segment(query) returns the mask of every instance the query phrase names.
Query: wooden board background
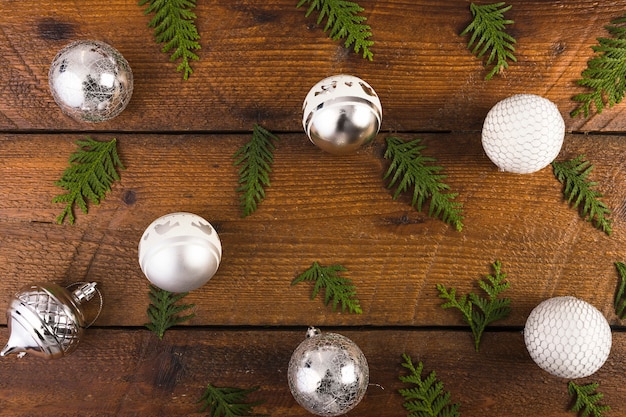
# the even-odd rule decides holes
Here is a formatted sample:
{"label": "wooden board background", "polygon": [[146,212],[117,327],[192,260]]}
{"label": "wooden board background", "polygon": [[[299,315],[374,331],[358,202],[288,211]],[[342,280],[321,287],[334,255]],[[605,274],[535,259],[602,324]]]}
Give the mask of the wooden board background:
{"label": "wooden board background", "polygon": [[[260,388],[253,398],[267,401],[255,411],[276,416],[307,416],[290,395],[286,379],[287,361],[309,325],[347,335],[365,351],[373,377],[366,398],[349,416],[406,416],[398,393],[401,355],[404,351],[437,372],[465,416],[568,416],[567,381],[540,370],[527,355],[521,334],[527,315],[541,300],[558,295],[574,295],[596,305],[612,325],[614,340],[610,359],[596,375],[578,382],[599,382],[614,416],[624,415],[624,325],[614,313],[612,301],[618,278],[614,262],[625,261],[626,107],[619,105],[587,118],[571,118],[572,96],[583,91],[575,84],[606,24],[626,11],[626,2],[550,1],[510,1],[518,62],[492,81],[484,82],[485,68],[465,49],[466,38],[457,36],[470,20],[468,1],[360,1],[374,33],[374,59],[371,63],[331,39],[291,1],[199,1],[195,11],[203,45],[192,76],[185,82],[153,39],[148,18],[134,1],[39,2],[35,10],[31,3],[1,0],[0,37],[0,293],[5,304],[18,288],[39,280],[65,284],[87,280],[99,283],[106,304],[76,353],[51,363],[33,358],[0,357],[0,409],[5,416],[196,416],[198,398],[206,384]],[[550,168],[526,176],[499,172],[482,151],[479,132],[486,113],[496,102],[514,93],[537,93],[555,102],[564,117],[567,132],[560,161],[584,154],[594,165],[592,176],[612,212],[613,234],[607,237],[568,208]],[[203,216],[217,228],[225,252],[217,276],[185,299],[195,305],[196,318],[169,332],[161,342],[145,328],[148,284],[137,263],[137,243],[146,226],[163,214],[185,210]],[[59,48],[76,39],[99,39],[122,51],[134,71],[135,87],[130,106],[116,119],[100,124],[80,124],[63,115],[50,96],[46,72]],[[324,153],[310,143],[301,128],[301,104],[311,85],[336,72],[360,76],[375,88],[383,103],[383,125],[379,137],[353,155],[338,157]],[[394,200],[383,179],[388,163],[383,157],[386,136],[423,139],[427,153],[445,167],[446,181],[465,207],[464,229],[460,232],[411,208],[407,196]],[[99,140],[118,139],[118,149],[126,169],[103,203],[78,216],[75,225],[54,223],[63,206],[50,202],[61,190],[53,184],[64,171],[75,141],[89,135]],[[470,331],[456,312],[441,309],[435,285],[440,282],[463,293],[477,290],[476,283],[498,259],[511,282],[512,315],[487,330],[480,353],[474,353]],[[280,136],[267,197],[255,214],[241,219],[232,154],[247,141],[256,122]],[[345,265],[364,310],[360,316],[332,310],[310,297],[311,287],[289,283],[314,262]],[[4,316],[0,336],[9,337]]]}

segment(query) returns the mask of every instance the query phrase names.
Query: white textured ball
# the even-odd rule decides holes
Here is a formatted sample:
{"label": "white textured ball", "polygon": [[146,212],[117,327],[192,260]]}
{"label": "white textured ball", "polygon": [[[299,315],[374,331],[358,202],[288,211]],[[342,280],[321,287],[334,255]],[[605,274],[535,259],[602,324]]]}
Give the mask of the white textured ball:
{"label": "white textured ball", "polygon": [[524,330],[524,338],[526,346],[531,357],[542,369],[556,376],[571,379],[587,377],[594,373],[602,366],[609,356],[612,342],[612,336],[610,326],[602,313],[589,303],[571,296],[562,296],[545,300],[532,310],[526,322]]}
{"label": "white textured ball", "polygon": [[147,227],[140,241],[138,249],[140,266],[149,281],[156,286],[167,291],[179,293],[186,292],[199,288],[211,279],[217,271],[221,260],[222,248],[219,236],[210,223],[201,217],[191,213],[180,212],[168,214],[157,219]]}
{"label": "white textured ball", "polygon": [[564,121],[556,105],[549,100],[534,94],[518,94],[507,98],[497,103],[488,113],[483,124],[482,135],[482,145],[488,157],[500,170],[509,172],[522,174],[535,172],[549,165],[558,155],[563,144],[565,129]]}

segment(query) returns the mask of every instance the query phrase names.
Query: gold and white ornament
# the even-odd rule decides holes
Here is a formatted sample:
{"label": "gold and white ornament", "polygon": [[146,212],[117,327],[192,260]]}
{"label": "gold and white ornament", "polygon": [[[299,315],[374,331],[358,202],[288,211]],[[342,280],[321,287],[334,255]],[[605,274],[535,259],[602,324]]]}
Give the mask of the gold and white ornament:
{"label": "gold and white ornament", "polygon": [[310,140],[321,149],[333,154],[346,154],[354,152],[363,145],[371,141],[378,133],[382,120],[382,107],[379,97],[371,86],[360,78],[350,75],[341,74],[329,77],[320,81],[311,88],[303,103],[303,127]]}
{"label": "gold and white ornament", "polygon": [[532,310],[526,322],[524,330],[524,338],[527,349],[531,357],[539,367],[556,376],[571,379],[587,377],[596,372],[606,361],[610,352],[612,341],[612,336],[609,324],[601,312],[589,303],[571,296],[563,296],[551,298],[542,302]]}
{"label": "gold and white ornament", "polygon": [[549,100],[534,94],[517,94],[498,102],[488,113],[485,119],[482,130],[482,146],[489,159],[502,171],[525,174],[538,171],[549,165],[558,155],[563,144],[565,129],[564,121],[556,105]]}
{"label": "gold and white ornament", "polygon": [[64,113],[79,121],[90,122],[102,122],[113,118],[123,111],[129,103],[133,89],[133,75],[129,64],[119,51],[104,42],[89,40],[80,40],[72,43],[61,49],[53,60],[48,74],[50,90],[55,101]]}
{"label": "gold and white ornament", "polygon": [[[68,289],[51,283],[41,283],[28,286],[22,289],[13,296],[7,309],[7,321],[10,335],[7,343],[0,353],[1,357],[13,353],[20,355],[30,354],[48,359],[60,358],[74,351],[77,347],[85,328],[95,321],[102,308],[102,297],[96,286],[96,282],[90,283],[76,283],[79,287],[71,293]],[[100,306],[93,319],[87,322],[85,311],[85,304],[92,299],[97,292],[100,298]]]}
{"label": "gold and white ornament", "polygon": [[210,223],[198,215],[184,212],[166,214],[152,222],[145,230],[138,246],[139,264],[144,274],[151,283],[164,290],[177,293],[190,291],[199,288],[211,279],[217,271],[222,258],[222,246],[218,234]]}
{"label": "gold and white ornament", "polygon": [[337,416],[346,413],[355,407],[364,397],[369,381],[369,368],[364,354],[354,342],[344,336],[334,333],[321,333],[318,329],[311,327],[307,333],[307,337],[294,351],[289,362],[288,375],[289,387],[294,398],[303,408],[312,413],[321,416]]}

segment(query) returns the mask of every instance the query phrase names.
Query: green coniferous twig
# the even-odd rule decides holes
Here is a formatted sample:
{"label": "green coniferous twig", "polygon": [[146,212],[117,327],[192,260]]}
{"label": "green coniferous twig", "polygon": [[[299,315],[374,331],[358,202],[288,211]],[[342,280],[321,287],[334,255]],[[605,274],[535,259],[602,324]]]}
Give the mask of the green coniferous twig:
{"label": "green coniferous twig", "polygon": [[139,6],[148,5],[143,14],[155,13],[155,15],[147,26],[154,28],[154,34],[157,43],[163,43],[162,52],[166,53],[173,49],[174,51],[170,57],[170,61],[181,59],[181,63],[177,66],[177,71],[182,71],[184,80],[187,80],[193,71],[190,65],[190,60],[199,60],[199,56],[192,51],[202,48],[198,42],[200,36],[195,25],[196,14],[191,11],[196,7],[196,0],[139,0]]}
{"label": "green coniferous twig", "polygon": [[243,389],[230,387],[218,387],[208,384],[198,403],[203,403],[199,412],[203,412],[209,409],[209,417],[269,417],[269,415],[265,415],[251,414],[252,408],[263,403],[265,401],[245,402],[248,394],[257,391],[260,387],[255,387],[247,389]]}
{"label": "green coniferous twig", "polygon": [[568,384],[568,392],[574,399],[573,404],[569,410],[576,413],[583,417],[608,417],[605,413],[611,410],[610,406],[597,404],[604,396],[603,394],[596,391],[599,385],[598,383],[592,383],[585,385],[578,385],[571,380]]}
{"label": "green coniferous twig", "polygon": [[116,139],[106,142],[100,142],[86,136],[86,139],[75,141],[79,149],[71,155],[69,159],[70,166],[64,172],[59,180],[54,184],[68,191],[68,193],[55,196],[51,202],[56,203],[66,203],[65,210],[55,219],[59,225],[67,218],[70,224],[74,224],[75,218],[73,210],[76,204],[86,215],[88,211],[87,201],[97,205],[104,199],[107,192],[111,190],[112,183],[120,179],[117,169],[125,169],[117,154]]}
{"label": "green coniferous twig", "polygon": [[338,40],[342,38],[346,38],[344,45],[346,48],[354,44],[354,50],[357,54],[361,49],[363,52],[363,57],[373,61],[373,54],[369,48],[374,42],[368,39],[372,35],[370,26],[362,22],[366,22],[366,17],[357,15],[365,10],[355,2],[346,0],[299,0],[296,7],[299,8],[306,4],[310,4],[305,15],[307,17],[315,10],[319,10],[319,15],[317,21],[318,26],[326,16],[326,24],[323,30],[325,32],[329,31],[328,35],[333,40]]}
{"label": "green coniferous twig", "polygon": [[597,38],[599,44],[591,47],[596,55],[588,61],[587,68],[581,72],[582,79],[578,80],[577,84],[592,90],[591,92],[577,94],[571,99],[579,103],[578,107],[569,113],[573,118],[582,113],[586,119],[591,111],[591,104],[595,105],[596,110],[599,115],[606,106],[610,107],[621,102],[626,91],[626,15],[611,21],[611,25],[605,26],[611,37],[603,37]]}
{"label": "green coniferous twig", "polygon": [[241,166],[238,172],[240,179],[237,191],[241,193],[240,200],[240,205],[243,212],[241,217],[245,217],[251,214],[257,209],[257,205],[265,198],[265,191],[264,187],[270,187],[270,182],[269,175],[271,171],[271,166],[273,162],[273,152],[275,148],[274,142],[280,139],[259,125],[255,124],[253,130],[251,139],[236,152],[232,157],[235,159],[234,166]]}
{"label": "green coniferous twig", "polygon": [[580,155],[574,159],[561,162],[553,161],[552,165],[555,177],[564,185],[563,193],[566,198],[568,203],[575,209],[579,208],[580,215],[585,219],[593,224],[597,228],[609,235],[613,232],[611,227],[612,221],[608,217],[611,213],[610,209],[599,199],[604,195],[594,189],[598,184],[587,179],[594,166],[584,159],[585,155]]}
{"label": "green coniferous twig", "polygon": [[490,52],[484,65],[488,66],[495,62],[495,64],[491,71],[485,76],[485,80],[489,80],[496,74],[501,72],[508,67],[507,59],[516,62],[516,57],[512,54],[515,50],[513,45],[516,43],[515,39],[504,31],[507,25],[513,24],[514,21],[504,19],[504,13],[512,8],[503,2],[493,4],[477,5],[473,3],[470,4],[470,10],[474,18],[470,24],[461,32],[460,37],[472,32],[467,48],[478,58],[482,58],[489,50]]}
{"label": "green coniferous twig", "polygon": [[615,262],[619,277],[618,283],[614,299],[614,309],[617,316],[622,320],[626,318],[626,264],[622,262]]}
{"label": "green coniferous twig", "polygon": [[508,317],[511,310],[510,306],[511,300],[507,298],[498,298],[501,292],[509,288],[511,284],[506,280],[506,274],[502,273],[501,268],[501,264],[498,260],[491,265],[494,271],[494,275],[486,275],[487,280],[479,280],[478,284],[483,291],[488,295],[488,299],[481,297],[474,293],[463,296],[457,299],[455,288],[448,289],[441,284],[437,284],[437,288],[439,292],[439,297],[448,301],[440,306],[445,309],[452,308],[456,308],[463,314],[463,318],[470,327],[474,337],[475,347],[475,351],[479,351],[482,334],[488,325],[493,322]]}
{"label": "green coniferous twig", "polygon": [[184,311],[193,308],[195,304],[176,304],[183,298],[188,295],[188,292],[174,293],[164,290],[153,285],[150,285],[149,297],[151,302],[147,310],[147,314],[150,321],[144,325],[161,339],[163,338],[165,331],[169,328],[195,317],[195,313],[191,313],[186,315],[180,315]]}
{"label": "green coniferous twig", "polygon": [[430,198],[428,216],[439,217],[445,222],[454,226],[457,231],[461,231],[463,227],[462,203],[453,201],[459,193],[445,193],[450,187],[441,181],[447,177],[438,173],[444,168],[436,166],[427,165],[436,161],[435,159],[421,155],[421,151],[427,147],[420,144],[421,139],[415,139],[407,143],[396,137],[386,137],[387,148],[383,158],[390,159],[391,163],[383,179],[392,178],[386,188],[397,186],[392,199],[396,199],[400,194],[413,187],[413,195],[411,205],[420,212],[425,201]]}
{"label": "green coniferous twig", "polygon": [[333,310],[335,310],[340,302],[343,311],[347,310],[351,313],[361,314],[362,312],[359,301],[356,297],[356,288],[349,279],[340,276],[339,273],[347,271],[345,267],[339,265],[321,266],[318,262],[314,262],[311,267],[293,280],[291,284],[292,286],[304,281],[311,281],[315,282],[314,288],[311,297],[312,300],[316,297],[321,289],[325,290],[324,302],[327,306],[332,299]]}
{"label": "green coniferous twig", "polygon": [[450,400],[451,393],[443,390],[444,386],[442,382],[437,380],[435,371],[432,371],[426,378],[422,378],[423,363],[419,362],[416,368],[409,355],[403,353],[402,357],[404,361],[401,365],[411,373],[408,375],[399,377],[401,382],[414,385],[413,388],[400,389],[399,392],[405,401],[403,405],[406,410],[410,412],[409,417],[460,417],[459,409],[460,403],[452,404]]}

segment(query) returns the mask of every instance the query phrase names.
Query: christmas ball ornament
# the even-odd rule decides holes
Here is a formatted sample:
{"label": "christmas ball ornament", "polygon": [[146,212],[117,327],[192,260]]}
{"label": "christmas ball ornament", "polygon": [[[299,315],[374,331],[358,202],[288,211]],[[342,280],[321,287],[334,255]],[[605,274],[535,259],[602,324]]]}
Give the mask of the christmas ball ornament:
{"label": "christmas ball ornament", "polygon": [[600,311],[588,303],[571,296],[563,296],[545,300],[532,310],[526,322],[524,330],[524,340],[531,357],[541,368],[556,376],[571,379],[582,378],[592,375],[604,364],[610,352],[612,341],[611,329],[607,321]]}
{"label": "christmas ball ornament", "polygon": [[102,306],[102,298],[96,287],[96,283],[81,283],[81,286],[72,292],[55,284],[48,283],[34,284],[21,290],[11,299],[7,312],[7,321],[10,334],[8,342],[0,353],[1,357],[13,353],[23,355],[27,353],[48,359],[60,358],[70,353],[76,349],[85,328],[95,321],[95,317],[90,323],[86,323],[84,306],[97,292],[100,296],[100,310]]}
{"label": "christmas ball ornament", "polygon": [[335,154],[347,154],[355,151],[361,146],[372,140],[378,132],[381,124],[382,114],[382,108],[380,100],[372,87],[360,78],[349,75],[335,75],[322,80],[312,87],[305,99],[303,106],[303,127],[310,140],[322,150]]}
{"label": "christmas ball ornament", "polygon": [[144,232],[138,247],[140,265],[143,272],[150,282],[161,289],[177,293],[190,291],[199,288],[211,279],[217,271],[221,260],[222,248],[218,234],[210,223],[201,217],[191,213],[180,212],[165,215],[152,222]]}
{"label": "christmas ball ornament", "polygon": [[58,52],[51,65],[48,76],[50,89],[53,97],[64,113],[79,121],[92,122],[102,122],[113,118],[123,111],[129,102],[133,91],[133,77],[131,69],[128,63],[118,51],[106,43],[92,40],[82,40],[71,43]]}
{"label": "christmas ball ornament", "polygon": [[299,345],[293,353],[289,363],[288,374],[289,387],[296,401],[304,408],[311,413],[322,416],[337,416],[345,413],[354,408],[361,400],[365,394],[369,381],[369,369],[365,356],[356,344],[349,339],[341,335],[333,333],[322,333],[315,328],[309,328],[306,339]]}
{"label": "christmas ball ornament", "polygon": [[533,173],[549,165],[559,154],[564,139],[565,127],[564,121],[556,105],[549,100],[539,96],[530,94],[517,94],[498,102],[488,113],[482,127],[482,145],[488,157],[500,170],[515,173]]}

